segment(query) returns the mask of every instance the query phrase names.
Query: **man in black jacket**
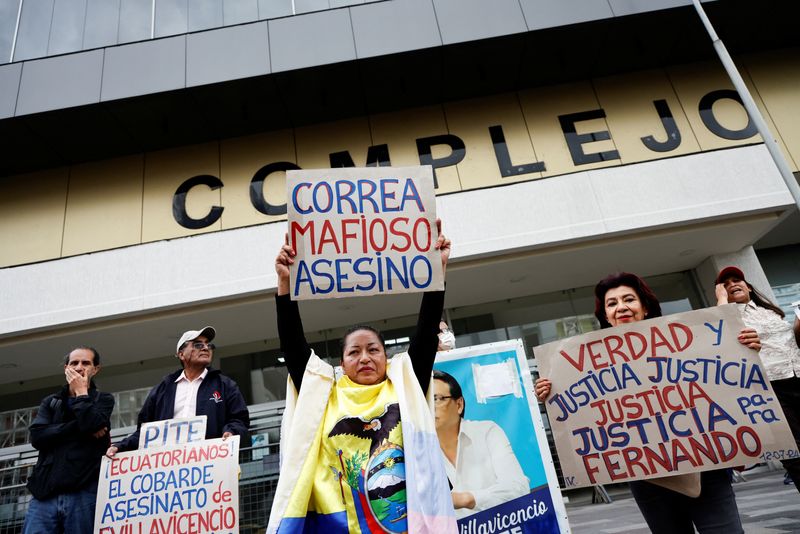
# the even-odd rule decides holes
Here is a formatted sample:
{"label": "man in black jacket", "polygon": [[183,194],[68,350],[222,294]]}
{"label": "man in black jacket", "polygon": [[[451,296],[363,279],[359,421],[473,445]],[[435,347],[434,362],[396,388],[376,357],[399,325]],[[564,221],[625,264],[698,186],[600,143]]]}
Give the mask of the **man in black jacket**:
{"label": "man in black jacket", "polygon": [[64,358],[64,370],[67,384],[58,392],[43,399],[30,429],[31,443],[39,452],[38,460],[27,485],[33,496],[26,518],[23,533],[30,534],[73,532],[92,532],[93,528],[96,496],[101,457],[110,443],[110,418],[114,405],[112,394],[99,392],[92,378],[100,371],[100,354],[92,347],[77,347]]}
{"label": "man in black jacket", "polygon": [[235,434],[246,438],[249,425],[249,413],[244,399],[235,381],[210,367],[215,346],[211,342],[215,336],[215,328],[207,326],[200,330],[191,330],[184,333],[178,341],[176,355],[181,362],[183,368],[168,375],[155,387],[151,390],[139,414],[137,431],[107,449],[107,456],[113,457],[116,452],[138,449],[141,425],[148,422],[199,415],[207,415],[206,439],[225,438]]}

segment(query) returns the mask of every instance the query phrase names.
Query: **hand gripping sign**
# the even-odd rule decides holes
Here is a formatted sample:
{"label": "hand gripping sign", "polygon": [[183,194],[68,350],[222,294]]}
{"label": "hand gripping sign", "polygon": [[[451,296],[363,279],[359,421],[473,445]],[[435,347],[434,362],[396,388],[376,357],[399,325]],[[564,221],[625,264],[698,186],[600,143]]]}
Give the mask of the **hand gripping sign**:
{"label": "hand gripping sign", "polygon": [[379,294],[417,292],[444,289],[440,253],[434,248],[438,235],[436,225],[436,208],[431,166],[414,167],[382,167],[287,171],[288,241],[297,254],[290,271],[291,289],[292,300],[374,295]]}
{"label": "hand gripping sign", "polygon": [[736,337],[744,326],[734,304],[667,316],[597,331],[536,347],[535,353],[542,376],[552,380],[552,393],[545,402],[567,487],[645,479],[744,465],[771,459],[797,458],[798,452],[783,413],[771,387],[757,352],[739,344]]}
{"label": "hand gripping sign", "polygon": [[233,534],[239,532],[238,468],[239,435],[224,439],[205,440],[205,415],[192,418],[160,421],[142,425],[139,450],[115,454],[113,459],[103,457],[98,487],[94,534],[147,534],[153,532],[175,534],[184,532]]}

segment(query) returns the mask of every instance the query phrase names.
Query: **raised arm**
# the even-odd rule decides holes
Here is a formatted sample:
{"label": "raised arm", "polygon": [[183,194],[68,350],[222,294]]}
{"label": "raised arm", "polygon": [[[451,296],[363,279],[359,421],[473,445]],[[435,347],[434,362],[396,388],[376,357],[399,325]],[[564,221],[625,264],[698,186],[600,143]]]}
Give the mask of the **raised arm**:
{"label": "raised arm", "polygon": [[434,362],[438,347],[438,334],[444,300],[445,291],[431,291],[423,294],[416,330],[411,339],[408,352],[414,370],[423,392],[427,392],[431,377]]}
{"label": "raised arm", "polygon": [[287,367],[295,387],[299,392],[305,368],[311,355],[311,349],[305,338],[304,332],[297,302],[291,300],[290,295],[289,269],[294,262],[295,251],[288,243],[288,233],[275,261],[275,267],[278,278],[277,294],[275,299],[276,305],[277,323],[280,342],[280,350],[284,353]]}
{"label": "raised arm", "polygon": [[[444,291],[431,291],[423,294],[416,330],[411,340],[408,352],[411,359],[412,365],[423,392],[427,392],[431,377],[434,362],[438,346],[439,323],[442,316],[444,301]],[[451,241],[441,233],[441,220],[437,218],[438,239],[434,248],[440,251],[443,275],[446,273],[446,269],[451,249]]]}

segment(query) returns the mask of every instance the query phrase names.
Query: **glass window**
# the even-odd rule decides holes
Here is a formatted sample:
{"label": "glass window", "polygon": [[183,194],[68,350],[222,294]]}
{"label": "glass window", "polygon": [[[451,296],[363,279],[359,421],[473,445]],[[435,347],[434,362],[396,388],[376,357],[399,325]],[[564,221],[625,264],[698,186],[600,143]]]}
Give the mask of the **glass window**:
{"label": "glass window", "polygon": [[292,0],[258,0],[259,19],[263,20],[293,15]]}
{"label": "glass window", "polygon": [[123,43],[150,39],[152,35],[151,29],[153,2],[154,0],[121,0],[120,13],[120,21],[118,35],[118,42]]}
{"label": "glass window", "polygon": [[49,36],[54,4],[54,0],[23,1],[14,59],[18,61],[31,58],[46,56]]}
{"label": "glass window", "polygon": [[[600,325],[594,316],[594,286],[586,286],[572,289],[462,307],[451,312],[452,327],[456,337],[456,346],[461,347],[519,336],[519,331],[511,332],[512,328],[521,327],[521,333],[527,347],[532,348],[538,345],[598,329]],[[647,277],[646,281],[659,299],[663,315],[698,309],[704,307],[701,297],[689,273],[684,272]],[[502,333],[507,331],[507,337]]]}
{"label": "glass window", "polygon": [[187,4],[187,0],[156,0],[155,9],[155,36],[158,37],[179,34],[188,32]]}
{"label": "glass window", "polygon": [[223,7],[222,0],[191,0],[188,5],[188,31],[195,31],[219,27],[223,26]]}
{"label": "glass window", "polygon": [[231,25],[258,20],[259,16],[257,0],[223,0],[224,12],[223,20],[225,25]]}
{"label": "glass window", "polygon": [[0,0],[0,64],[9,62],[16,25],[19,6],[19,0]]}
{"label": "glass window", "polygon": [[55,0],[52,23],[48,48],[48,54],[57,54],[80,50],[83,42],[84,23],[86,12],[86,0]]}
{"label": "glass window", "polygon": [[84,40],[83,48],[85,49],[101,47],[116,44],[117,40],[119,22],[120,0],[88,0]]}

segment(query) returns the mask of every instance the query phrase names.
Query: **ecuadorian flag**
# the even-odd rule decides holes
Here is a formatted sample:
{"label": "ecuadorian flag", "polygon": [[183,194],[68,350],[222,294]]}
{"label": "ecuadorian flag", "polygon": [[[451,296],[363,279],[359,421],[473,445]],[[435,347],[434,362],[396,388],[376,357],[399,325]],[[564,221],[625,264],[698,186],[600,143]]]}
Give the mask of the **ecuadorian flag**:
{"label": "ecuadorian flag", "polygon": [[387,381],[366,387],[356,384],[344,377],[334,384],[333,368],[313,355],[307,367],[299,397],[290,381],[287,394],[287,405],[282,426],[282,466],[267,532],[434,533],[457,532],[450,494],[428,401],[423,396],[407,355],[394,356],[389,365]]}

